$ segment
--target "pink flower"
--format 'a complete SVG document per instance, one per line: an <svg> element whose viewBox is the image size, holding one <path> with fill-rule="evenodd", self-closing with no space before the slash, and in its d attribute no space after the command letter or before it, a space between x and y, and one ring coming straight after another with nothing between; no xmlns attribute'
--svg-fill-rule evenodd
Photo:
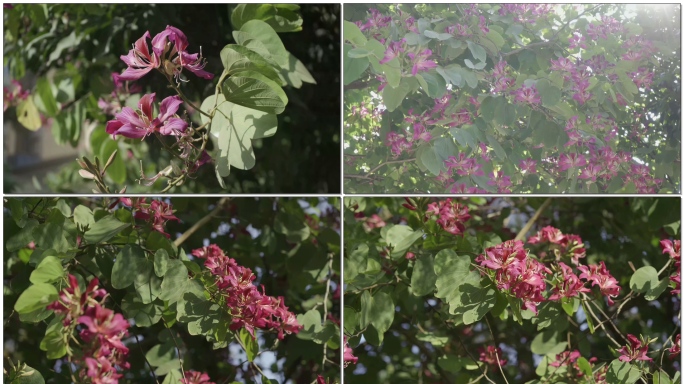
<svg viewBox="0 0 684 384"><path fill-rule="evenodd" d="M585 38L580 33L574 32L572 37L570 37L569 42L569 49L573 49L578 47L578 46L584 49L588 48L587 47L585 43Z"/></svg>
<svg viewBox="0 0 684 384"><path fill-rule="evenodd" d="M629 362L634 360L641 361L653 361L653 359L647 356L648 348L648 344L643 344L645 343L632 334L628 334L627 337L629 344L622 347L617 351L622 354L621 355L618 360L625 362Z"/></svg>
<svg viewBox="0 0 684 384"><path fill-rule="evenodd" d="M175 115L182 101L179 96L173 96L165 98L160 105L160 113L157 117L153 117L153 104L155 97L155 92L144 96L140 99L137 112L129 107L124 107L121 112L115 115L115 119L108 122L106 128L107 133L112 134L114 138L118 135L130 138L143 138L153 133L157 132L163 135L177 135L182 132L187 128L187 123Z"/></svg>
<svg viewBox="0 0 684 384"><path fill-rule="evenodd" d="M399 54L405 51L402 45L403 39L401 41L391 42L385 51L383 59L379 61L380 64L384 64L390 61L399 56Z"/></svg>
<svg viewBox="0 0 684 384"><path fill-rule="evenodd" d="M586 165L586 159L583 155L574 153L568 154L561 154L558 161L559 169L561 171L565 171L571 168L580 167Z"/></svg>
<svg viewBox="0 0 684 384"><path fill-rule="evenodd" d="M133 215L135 219L149 222L152 226L152 229L170 238L170 234L165 232L165 225L170 220L181 221L173 214L172 205L159 200L154 200L148 204L146 202L146 198L122 198L121 201L124 206L133 208L134 213Z"/></svg>
<svg viewBox="0 0 684 384"><path fill-rule="evenodd" d="M607 298L609 305L614 305L613 298L618 296L621 288L616 280L608 271L603 260L598 265L594 264L587 266L579 266L578 269L582 272L579 276L579 278L584 279L588 281L592 281L592 286L599 286L601 293Z"/></svg>
<svg viewBox="0 0 684 384"><path fill-rule="evenodd" d="M667 349L669 351L671 359L677 357L675 356L681 353L681 347L680 342L681 344L680 338L681 340L681 334L677 334L676 338L675 339L672 344L671 348Z"/></svg>
<svg viewBox="0 0 684 384"><path fill-rule="evenodd" d="M182 384L216 384L210 381L210 376L206 373L200 372L192 370L186 370L185 373L184 378L180 380Z"/></svg>
<svg viewBox="0 0 684 384"><path fill-rule="evenodd" d="M575 67L574 63L570 60L566 58L562 57L561 57L557 60L550 59L551 65L551 70L558 71L570 72L574 70L576 68Z"/></svg>
<svg viewBox="0 0 684 384"><path fill-rule="evenodd" d="M93 307L90 307L83 316L78 317L78 323L85 325L92 334L99 334L104 336L107 338L111 338L127 330L130 325L127 320L125 320L121 314L118 314L97 304Z"/></svg>
<svg viewBox="0 0 684 384"><path fill-rule="evenodd" d="M487 364L491 365L495 367L500 365L502 367L506 365L507 361L506 359L503 359L499 356L502 356L502 352L501 348L499 348L493 345L490 345L485 348L479 348L480 355L479 360Z"/></svg>
<svg viewBox="0 0 684 384"><path fill-rule="evenodd" d="M590 292L590 289L586 288L573 271L571 267L562 262L558 262L561 269L561 275L553 289L553 293L549 298L549 300L560 300L563 298L577 297L580 292Z"/></svg>
<svg viewBox="0 0 684 384"><path fill-rule="evenodd" d="M353 350L349 345L347 341L347 337L345 335L344 340L344 365L345 369L349 364L356 364L359 358L353 355Z"/></svg>
<svg viewBox="0 0 684 384"><path fill-rule="evenodd" d="M489 179L487 183L489 185L497 187L497 193L510 193L512 192L507 188L512 185L511 181L510 176L505 175L503 171L499 170L500 171L494 171L489 174Z"/></svg>
<svg viewBox="0 0 684 384"><path fill-rule="evenodd" d="M680 292L681 277L680 274L680 248L681 240L674 240L674 242L670 240L661 240L660 245L663 253L669 254L671 258L675 260L675 271L670 277L671 282L675 282L675 287L672 291L672 294L679 294Z"/></svg>
<svg viewBox="0 0 684 384"><path fill-rule="evenodd" d="M381 228L385 226L386 224L377 214L373 214L371 217L366 220L365 225L366 226L370 229Z"/></svg>
<svg viewBox="0 0 684 384"><path fill-rule="evenodd" d="M323 376L319 375L317 377L316 384L326 384L325 378Z"/></svg>
<svg viewBox="0 0 684 384"><path fill-rule="evenodd" d="M430 49L426 49L418 54L408 53L408 57L412 60L413 65L411 74L414 76L419 72L428 70L437 67L437 62L427 59L432 55L432 51Z"/></svg>
<svg viewBox="0 0 684 384"><path fill-rule="evenodd" d="M414 127L413 140L416 141L422 140L424 142L429 142L432 138L432 137L431 133L426 130L425 126L419 123L415 124L414 123Z"/></svg>
<svg viewBox="0 0 684 384"><path fill-rule="evenodd" d="M442 229L454 235L462 235L465 230L465 226L464 223L470 219L467 206L452 201L452 198L432 203L428 205L427 215L438 215L437 223L442 227Z"/></svg>
<svg viewBox="0 0 684 384"><path fill-rule="evenodd" d="M573 351L564 351L556 355L556 360L550 363L549 362L549 366L556 367L567 366L576 362L581 355L577 349Z"/></svg>
<svg viewBox="0 0 684 384"><path fill-rule="evenodd" d="M538 104L541 103L541 99L535 86L528 86L524 85L516 90L511 92L511 95L515 95L515 102L520 103Z"/></svg>
<svg viewBox="0 0 684 384"><path fill-rule="evenodd" d="M11 87L3 87L4 102L3 106L4 112L11 106L17 105L19 101L24 100L30 95L29 90L23 90L22 84L15 80L11 80Z"/></svg>
<svg viewBox="0 0 684 384"><path fill-rule="evenodd" d="M412 252L407 252L405 256L406 259L409 260L415 260L416 257L414 253Z"/></svg>
<svg viewBox="0 0 684 384"><path fill-rule="evenodd" d="M146 31L141 38L136 41L133 47L129 52L128 55L123 55L119 58L128 66L119 77L120 80L129 81L133 81L139 79L151 71L152 69L159 68L161 62L157 53L150 51L146 40L151 38L149 31Z"/></svg>
<svg viewBox="0 0 684 384"><path fill-rule="evenodd" d="M519 167L521 171L526 173L527 174L532 174L537 173L536 166L536 161L531 159L532 158L526 158L528 159L521 160L519 164Z"/></svg>

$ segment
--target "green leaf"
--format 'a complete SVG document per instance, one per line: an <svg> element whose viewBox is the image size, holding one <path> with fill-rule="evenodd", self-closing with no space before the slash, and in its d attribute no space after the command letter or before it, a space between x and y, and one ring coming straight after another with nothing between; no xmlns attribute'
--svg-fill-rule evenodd
<svg viewBox="0 0 684 384"><path fill-rule="evenodd" d="M248 71L244 71L237 74L240 76L232 76L223 81L221 88L224 97L226 101L249 108L268 113L279 114L283 112L288 101L287 97L280 85L257 72ZM229 119L229 115L223 112L224 118Z"/></svg>
<svg viewBox="0 0 684 384"><path fill-rule="evenodd" d="M133 318L137 327L149 327L157 323L161 318L164 308L162 302L158 300L154 302L146 304L142 302L141 298L133 293L129 293L124 298L121 304L122 311L127 318Z"/></svg>
<svg viewBox="0 0 684 384"><path fill-rule="evenodd" d="M637 382L641 376L641 371L637 367L633 365L628 362L622 362L616 359L611 362L606 377L607 382L611 383L620 384L631 384Z"/></svg>
<svg viewBox="0 0 684 384"><path fill-rule="evenodd" d="M536 86L542 101L543 106L547 107L551 107L556 105L560 101L562 93L560 89L551 84L547 79L542 79L536 82Z"/></svg>
<svg viewBox="0 0 684 384"><path fill-rule="evenodd" d="M261 42L268 50L271 54L274 60L281 66L288 66L288 55L286 50L276 31L266 22L259 20L251 20L246 22L240 27L240 31L246 32L253 36L257 40Z"/></svg>
<svg viewBox="0 0 684 384"><path fill-rule="evenodd" d="M162 384L182 384L181 380L183 379L182 373L178 370L172 370L166 375Z"/></svg>
<svg viewBox="0 0 684 384"><path fill-rule="evenodd" d="M366 46L367 40L357 25L349 21L343 20L343 33L344 41L348 41L352 43L357 46Z"/></svg>
<svg viewBox="0 0 684 384"><path fill-rule="evenodd" d="M486 36L489 40L491 40L498 49L501 49L505 43L505 41L503 37L496 31L492 29L490 29Z"/></svg>
<svg viewBox="0 0 684 384"><path fill-rule="evenodd" d="M60 260L56 257L52 256L47 256L41 261L37 267L31 274L29 280L34 284L55 282L63 278L65 273Z"/></svg>
<svg viewBox="0 0 684 384"><path fill-rule="evenodd" d="M416 335L416 337L418 340L432 344L435 347L442 347L446 345L449 341L450 337L445 335L442 335L438 333L425 333L421 332Z"/></svg>
<svg viewBox="0 0 684 384"><path fill-rule="evenodd" d="M74 210L74 223L80 228L90 228L94 225L95 221L93 213L89 208L82 205L78 205Z"/></svg>
<svg viewBox="0 0 684 384"><path fill-rule="evenodd" d="M593 376L593 373L591 365L586 358L582 357L579 357L577 361L578 366L581 372L588 376L589 377Z"/></svg>
<svg viewBox="0 0 684 384"><path fill-rule="evenodd" d="M155 253L154 258L154 268L155 274L159 277L163 277L167 270L168 264L170 259L166 250L162 249L158 249Z"/></svg>
<svg viewBox="0 0 684 384"><path fill-rule="evenodd" d="M201 110L211 110L216 103L217 109L211 124L211 133L217 141L218 155L215 159L217 169L222 178L229 175L231 166L244 170L253 168L256 160L253 148L253 140L269 137L274 135L277 129L277 116L248 108L226 101L223 95L218 95L217 99L213 95L205 99L201 106ZM203 116L202 120L205 124L209 120Z"/></svg>
<svg viewBox="0 0 684 384"><path fill-rule="evenodd" d="M351 334L356 330L359 319L359 313L353 308L345 305L343 313L343 323L344 329L346 333ZM298 322L299 320L299 314L298 316Z"/></svg>
<svg viewBox="0 0 684 384"><path fill-rule="evenodd" d="M545 355L555 349L559 343L558 338L558 331L551 329L546 329L536 335L532 341L530 346L532 353L541 355Z"/></svg>
<svg viewBox="0 0 684 384"><path fill-rule="evenodd" d="M52 91L51 86L47 78L42 77L38 79L36 87L37 94L39 97L44 107L44 110L47 115L51 117L55 117L59 112L59 108L56 101Z"/></svg>
<svg viewBox="0 0 684 384"><path fill-rule="evenodd" d="M203 291L197 292L186 292L178 302L176 319L180 322L187 324L188 333L192 335L205 335L209 340L221 341L225 341L225 332L227 329L221 329L222 326L228 326L230 323L230 319L227 313L218 305L206 299Z"/></svg>
<svg viewBox="0 0 684 384"><path fill-rule="evenodd" d="M435 285L437 278L437 276L434 271L434 259L432 255L422 255L417 258L415 262L411 279L411 285L412 293L416 296L423 296L433 292L435 289Z"/></svg>
<svg viewBox="0 0 684 384"><path fill-rule="evenodd" d="M168 263L168 267L163 279L159 296L160 299L166 301L170 304L174 303L182 299L186 292L194 293L197 296L202 295L204 289L201 283L195 280L189 278L187 269L181 260L172 259Z"/></svg>
<svg viewBox="0 0 684 384"><path fill-rule="evenodd" d="M43 249L52 249L60 253L65 253L69 250L71 245L67 239L68 232L67 234L64 227L64 216L57 210L51 211L51 213L47 222L32 229L33 240L37 246ZM28 244L27 242L24 246Z"/></svg>
<svg viewBox="0 0 684 384"><path fill-rule="evenodd" d="M43 126L42 124L39 112L34 103L32 97L28 97L17 105L16 110L17 118L20 124L21 124L26 128L32 131L36 131Z"/></svg>
<svg viewBox="0 0 684 384"><path fill-rule="evenodd" d="M458 373L463 367L462 362L460 358L454 355L448 354L438 358L438 365L443 369L448 372L453 373Z"/></svg>
<svg viewBox="0 0 684 384"><path fill-rule="evenodd" d="M411 87L406 78L402 78L400 82L399 87L395 88L388 85L383 89L382 94L383 103L384 103L388 111L394 111L398 107L399 107L409 92Z"/></svg>
<svg viewBox="0 0 684 384"><path fill-rule="evenodd" d="M57 359L66 355L67 340L62 321L63 321L63 316L55 316L47 327L44 338L40 341L40 349L47 352L48 359Z"/></svg>
<svg viewBox="0 0 684 384"><path fill-rule="evenodd" d="M417 80L423 79L425 84L421 84L428 96L435 99L443 97L446 92L446 83L445 79L441 76L437 76L432 73L426 72L416 76Z"/></svg>
<svg viewBox="0 0 684 384"><path fill-rule="evenodd" d="M506 161L507 159L507 155L505 151L496 138L495 138L491 135L486 135L488 142L488 143L494 150L498 158L502 161Z"/></svg>
<svg viewBox="0 0 684 384"><path fill-rule="evenodd" d="M247 355L248 361L253 362L255 357L259 354L259 347L258 343L249 333L245 328L241 328L238 336L241 341Z"/></svg>
<svg viewBox="0 0 684 384"><path fill-rule="evenodd" d="M467 282L460 287L461 295L459 299L459 306L453 308L450 302L450 309L455 315L462 315L464 325L472 324L483 318L489 311L495 307L496 303L496 291L491 287L481 287L478 285ZM474 281L476 271L469 275L468 279Z"/></svg>
<svg viewBox="0 0 684 384"><path fill-rule="evenodd" d="M392 298L389 294L382 292L377 292L372 296L369 291L364 291L361 297L360 327L363 329L371 324L377 331L381 342L384 334L390 327L393 321L395 312L395 307Z"/></svg>
<svg viewBox="0 0 684 384"><path fill-rule="evenodd" d="M304 340L312 340L315 334L322 330L322 324L321 315L319 311L315 309L312 309L303 314L297 315L297 320L299 324L303 326L303 327L297 335L298 338Z"/></svg>
<svg viewBox="0 0 684 384"><path fill-rule="evenodd" d="M439 33L434 31L426 30L422 33L427 37L437 39L440 41L450 40L453 36L451 34L445 33Z"/></svg>
<svg viewBox="0 0 684 384"><path fill-rule="evenodd" d="M467 41L468 48L473 56L473 57L481 62L485 62L487 57L486 51L485 48L471 41Z"/></svg>
<svg viewBox="0 0 684 384"><path fill-rule="evenodd" d="M156 367L162 366L172 360L176 360L176 353L175 348L173 343L166 343L164 344L159 344L152 347L145 355L145 357L151 366Z"/></svg>
<svg viewBox="0 0 684 384"><path fill-rule="evenodd" d="M640 268L635 271L630 280L630 284L629 285L632 290L638 293L643 293L651 291L658 286L659 283L657 270L651 266L646 266Z"/></svg>
<svg viewBox="0 0 684 384"><path fill-rule="evenodd" d="M434 270L437 276L436 283L436 291L435 296L444 300L450 305L450 312L454 313L456 307L460 304L461 290L461 285L467 282L472 283L479 284L479 275L472 275L470 268L471 259L467 256L458 256L455 251L449 249L445 249L438 252L434 260Z"/></svg>
<svg viewBox="0 0 684 384"><path fill-rule="evenodd" d="M424 233L422 230L414 231L411 227L404 225L395 225L387 230L384 240L392 249L391 257L395 259L401 258L415 241L422 237Z"/></svg>
<svg viewBox="0 0 684 384"><path fill-rule="evenodd" d="M287 52L288 56L288 65L285 67L281 67L279 74L282 81L296 88L300 88L303 83L317 84L317 82L302 62L289 52Z"/></svg>
<svg viewBox="0 0 684 384"><path fill-rule="evenodd" d="M5 380L11 384L45 384L45 381L41 374L38 371L24 363L20 363L15 367L9 368L9 375L7 372L7 368L5 368ZM7 376L11 377L11 381L7 381Z"/></svg>
<svg viewBox="0 0 684 384"><path fill-rule="evenodd" d="M486 62L479 62L476 64L475 64L469 59L465 59L464 61L467 67L473 69L477 70L481 70L486 66Z"/></svg>
<svg viewBox="0 0 684 384"><path fill-rule="evenodd" d="M653 374L653 384L672 384L673 382L669 377L669 376L665 371L659 370Z"/></svg>
<svg viewBox="0 0 684 384"><path fill-rule="evenodd" d="M221 50L220 54L221 60L226 72L231 75L238 74L245 71L254 71L263 75L267 78L275 82L282 82L275 67L259 54L243 46L234 44L228 44Z"/></svg>
<svg viewBox="0 0 684 384"><path fill-rule="evenodd" d="M162 279L156 276L154 272L154 265L152 261L147 260L143 267L139 267L134 280L134 286L141 299L144 304L148 304L153 302L158 297L161 292Z"/></svg>
<svg viewBox="0 0 684 384"><path fill-rule="evenodd" d="M433 175L437 176L441 171L445 170L444 161L441 157L437 152L435 147L426 143L425 149L421 153L418 159Z"/></svg>
<svg viewBox="0 0 684 384"><path fill-rule="evenodd" d="M30 286L21 294L14 305L14 309L20 314L27 314L41 309L45 309L45 307L58 299L58 291L53 285L44 283L38 283Z"/></svg>
<svg viewBox="0 0 684 384"><path fill-rule="evenodd" d="M274 228L275 232L285 235L288 241L292 243L297 243L306 240L310 235L310 229L303 220L292 214L286 213L279 213L276 217L273 228Z"/></svg>
<svg viewBox="0 0 684 384"><path fill-rule="evenodd" d="M358 58L353 58L348 56L348 52L352 49L352 45L346 44L344 45L343 62L343 81L345 86L360 78L362 74L366 71L370 64L368 57Z"/></svg>
<svg viewBox="0 0 684 384"><path fill-rule="evenodd" d="M130 223L123 223L113 216L106 216L93 224L91 228L84 234L84 238L87 242L92 244L104 242L111 239L126 228L130 226Z"/></svg>
<svg viewBox="0 0 684 384"><path fill-rule="evenodd" d="M127 245L117 254L115 262L113 266L111 280L112 287L119 289L123 289L138 281L143 280L150 272L150 263L146 258L143 249L135 245Z"/></svg>
<svg viewBox="0 0 684 384"><path fill-rule="evenodd" d="M234 29L240 29L248 20L257 19L266 22L277 32L296 32L302 30L303 21L298 12L299 6L294 4L239 4L234 10L231 15L231 23Z"/></svg>

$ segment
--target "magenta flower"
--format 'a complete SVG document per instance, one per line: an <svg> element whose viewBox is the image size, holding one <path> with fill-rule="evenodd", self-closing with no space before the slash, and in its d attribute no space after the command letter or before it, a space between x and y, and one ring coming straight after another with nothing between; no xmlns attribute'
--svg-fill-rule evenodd
<svg viewBox="0 0 684 384"><path fill-rule="evenodd" d="M524 85L516 90L511 92L512 95L515 95L515 102L522 103L537 104L541 103L541 99L535 86L528 86Z"/></svg>
<svg viewBox="0 0 684 384"><path fill-rule="evenodd" d="M479 16L479 22L478 26L484 35L488 34L489 30L489 29L486 24L486 20L485 20L484 16Z"/></svg>
<svg viewBox="0 0 684 384"><path fill-rule="evenodd" d="M677 356L677 355L681 353L681 334L677 334L676 338L675 339L672 344L672 348L666 349L669 351L671 360Z"/></svg>
<svg viewBox="0 0 684 384"><path fill-rule="evenodd" d="M597 164L590 164L585 168L583 168L581 174L577 177L580 179L590 179L592 183L593 182L597 182L597 178L600 174L602 170L602 168Z"/></svg>
<svg viewBox="0 0 684 384"><path fill-rule="evenodd" d="M180 380L182 384L216 384L210 381L210 376L206 373L200 372L192 370L186 370L185 373L184 378Z"/></svg>
<svg viewBox="0 0 684 384"><path fill-rule="evenodd" d="M572 37L569 40L569 48L572 49L577 48L578 46L584 49L588 48L587 47L585 43L585 37L580 34L576 32L574 32Z"/></svg>
<svg viewBox="0 0 684 384"><path fill-rule="evenodd" d="M607 298L609 305L613 305L614 303L612 299L618 296L621 288L616 280L608 271L603 260L598 265L592 264L588 266L579 265L578 269L582 272L579 276L580 279L584 279L588 281L592 281L592 286L599 286L601 293Z"/></svg>
<svg viewBox="0 0 684 384"><path fill-rule="evenodd" d="M413 139L415 141L421 140L425 142L429 142L432 138L432 137L431 133L427 131L425 127L422 124L418 123L414 124L414 128Z"/></svg>
<svg viewBox="0 0 684 384"><path fill-rule="evenodd" d="M161 63L159 57L154 51L150 53L146 39L150 39L150 34L148 30L136 41L133 47L128 54L120 56L121 60L128 66L119 77L120 80L129 81L133 81L139 79L151 71L152 69L159 68Z"/></svg>
<svg viewBox="0 0 684 384"><path fill-rule="evenodd" d="M549 298L549 300L559 300L563 298L577 297L582 292L590 292L590 289L584 287L584 283L581 282L578 277L569 266L562 262L558 262L561 269L561 275L553 289L553 293Z"/></svg>
<svg viewBox="0 0 684 384"><path fill-rule="evenodd" d="M570 60L563 57L561 57L557 60L550 59L551 65L551 70L558 71L562 71L569 72L574 71L575 67L574 63Z"/></svg>
<svg viewBox="0 0 684 384"><path fill-rule="evenodd" d="M639 339L635 336L631 334L628 334L627 337L629 344L622 347L617 351L622 354L618 359L624 362L629 362L634 360L641 361L653 361L653 359L647 356L648 348L648 344Z"/></svg>
<svg viewBox="0 0 684 384"><path fill-rule="evenodd" d="M579 167L583 166L587 164L586 159L583 155L574 153L568 154L561 154L558 161L559 169L561 171L565 171L571 168L575 167Z"/></svg>
<svg viewBox="0 0 684 384"><path fill-rule="evenodd" d="M359 358L353 355L353 350L349 345L347 341L347 337L345 335L344 340L344 365L345 369L349 364L356 364Z"/></svg>
<svg viewBox="0 0 684 384"><path fill-rule="evenodd" d="M528 158L520 161L519 166L520 170L526 174L533 174L537 172L536 167L536 161L530 158Z"/></svg>
<svg viewBox="0 0 684 384"><path fill-rule="evenodd" d="M433 68L437 68L437 62L427 59L432 55L432 51L429 49L425 49L417 55L413 53L408 53L408 57L413 61L412 74L414 77L418 72L422 71L426 71Z"/></svg>
<svg viewBox="0 0 684 384"><path fill-rule="evenodd" d="M402 45L403 39L401 41L391 42L385 51L383 59L379 61L380 64L384 64L390 61L399 56L399 54L405 51Z"/></svg>
<svg viewBox="0 0 684 384"><path fill-rule="evenodd" d="M510 176L505 175L503 171L499 170L500 171L494 171L489 174L489 179L487 183L489 185L497 187L497 193L510 193L512 192L507 188L512 185Z"/></svg>
<svg viewBox="0 0 684 384"><path fill-rule="evenodd" d="M564 351L556 355L556 360L550 363L549 362L549 366L555 367L557 368L563 366L567 366L571 364L575 365L576 360L582 356L578 350L573 351Z"/></svg>
<svg viewBox="0 0 684 384"><path fill-rule="evenodd" d="M124 206L133 208L133 217L137 220L147 221L151 225L152 229L170 238L169 234L165 232L165 226L167 221L171 220L180 221L173 213L172 205L159 200L153 200L150 204L146 203L146 198L122 198L121 201Z"/></svg>
<svg viewBox="0 0 684 384"><path fill-rule="evenodd" d="M498 365L502 366L506 365L507 361L506 359L503 359L499 356L502 356L502 352L501 348L499 348L493 345L490 345L485 348L479 348L480 355L479 360L487 364L497 367Z"/></svg>
<svg viewBox="0 0 684 384"><path fill-rule="evenodd" d="M429 204L427 209L426 216L434 215L438 216L437 222L442 228L444 230L454 235L459 235L463 236L465 229L465 224L470 218L468 207L455 202L450 198Z"/></svg>
<svg viewBox="0 0 684 384"><path fill-rule="evenodd" d="M114 136L119 135L129 138L143 138L153 133L158 132L164 135L177 135L185 131L187 127L187 123L175 115L182 102L180 96L173 96L165 98L160 105L160 114L153 118L153 104L155 97L155 92L144 96L140 99L137 112L129 107L124 107L121 112L115 115L115 119L108 122L106 126L106 132Z"/></svg>

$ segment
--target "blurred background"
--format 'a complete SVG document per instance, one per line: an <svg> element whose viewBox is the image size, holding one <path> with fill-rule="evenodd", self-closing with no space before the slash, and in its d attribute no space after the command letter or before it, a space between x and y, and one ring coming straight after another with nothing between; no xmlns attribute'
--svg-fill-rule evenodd
<svg viewBox="0 0 684 384"><path fill-rule="evenodd" d="M234 43L230 15L236 5L82 4L18 4L4 8L4 43L3 84L5 88L3 128L4 149L5 193L90 192L92 185L78 175L77 156L105 157L114 150L110 140L103 132L106 121L114 117L104 114L97 101L114 91L111 72L121 72L127 66L118 58L128 53L133 43L147 31L153 36L171 24L186 33L190 52L201 52L207 60L206 71L216 74L221 72L220 50L227 44ZM301 31L279 34L287 50L304 63L318 84L303 84L299 89L285 87L289 102L284 113L278 115L278 129L275 136L254 141L256 167L246 171L234 169L226 181L229 193L340 193L340 45L340 4L304 5L299 10L303 22ZM138 184L141 158L148 178L169 164L169 155L154 145L146 145L149 138L141 143L118 139L119 155L108 182L120 189L127 185L127 192L153 193L163 189L162 182L148 188ZM61 107L57 118L47 118L37 97L37 114L42 120L27 122L39 127L34 131L25 128L18 118L25 110L17 106L20 101L37 92L44 81ZM204 166L193 179L171 193L223 193L214 175L213 166ZM189 75L190 82L183 83L184 93L192 100L199 102L213 91L214 83ZM158 101L173 94L156 74L136 81L144 92L156 92Z"/></svg>

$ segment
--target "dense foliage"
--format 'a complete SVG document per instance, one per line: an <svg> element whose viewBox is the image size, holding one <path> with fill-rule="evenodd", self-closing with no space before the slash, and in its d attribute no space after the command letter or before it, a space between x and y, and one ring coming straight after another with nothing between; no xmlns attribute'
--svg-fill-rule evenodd
<svg viewBox="0 0 684 384"><path fill-rule="evenodd" d="M657 7L625 5L458 4L378 5L377 9L355 4L345 7L343 63L345 116L344 139L345 184L350 192L513 193L670 193L680 191L681 160L680 105L681 76L679 5Z"/></svg>
<svg viewBox="0 0 684 384"><path fill-rule="evenodd" d="M106 5L19 4L4 9L5 63L15 83L5 90L5 119L18 119L17 129L50 129L58 145L86 144L85 159L41 182L46 191L118 191L125 187L130 191L219 192L223 188L233 192L339 192L339 178L328 169L339 170L339 159L334 155L339 147L339 96L333 84L339 83L339 6L250 5Z"/></svg>
<svg viewBox="0 0 684 384"><path fill-rule="evenodd" d="M101 199L71 199L38 197L5 199L4 228L4 321L5 381L15 383L131 383L140 382L175 383L311 383L319 379L330 383L339 382L341 354L339 293L340 243L339 199L176 198L160 200L141 198Z"/></svg>
<svg viewBox="0 0 684 384"><path fill-rule="evenodd" d="M356 383L680 383L680 334L681 323L680 274L680 200L675 198L494 198L474 197L458 199L432 198L352 198L345 200L344 223L344 290L345 380Z"/></svg>

